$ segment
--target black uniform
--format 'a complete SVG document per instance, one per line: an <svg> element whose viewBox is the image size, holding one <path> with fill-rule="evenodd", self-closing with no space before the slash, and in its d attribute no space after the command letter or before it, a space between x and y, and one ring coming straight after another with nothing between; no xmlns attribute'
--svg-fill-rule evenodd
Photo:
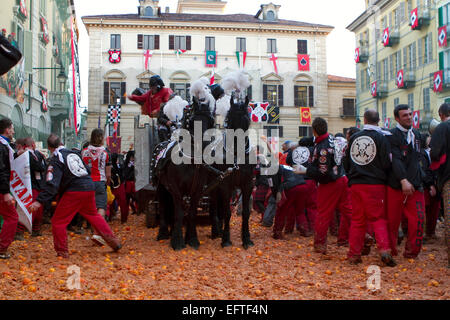
<svg viewBox="0 0 450 320"><path fill-rule="evenodd" d="M10 193L10 174L11 166L10 168L9 150L7 146L0 143L0 194L4 195Z"/></svg>
<svg viewBox="0 0 450 320"><path fill-rule="evenodd" d="M438 180L438 187L441 192L446 181L450 180L450 121L445 121L437 126L437 127L433 133L430 145L431 150L430 155L432 162L439 162L442 156L446 155L446 162L440 166L437 172Z"/></svg>
<svg viewBox="0 0 450 320"><path fill-rule="evenodd" d="M45 184L45 180L46 164L44 156L40 152L36 150L30 150L30 154L29 156L30 160L30 164L31 182L33 190L41 191Z"/></svg>

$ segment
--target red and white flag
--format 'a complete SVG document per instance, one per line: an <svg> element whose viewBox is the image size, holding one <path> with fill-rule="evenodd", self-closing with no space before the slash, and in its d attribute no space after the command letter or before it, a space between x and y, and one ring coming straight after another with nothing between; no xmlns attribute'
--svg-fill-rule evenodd
<svg viewBox="0 0 450 320"><path fill-rule="evenodd" d="M186 52L187 50L182 49L179 49L175 50L175 52L176 56L177 54L177 58L179 58L179 55Z"/></svg>
<svg viewBox="0 0 450 320"><path fill-rule="evenodd" d="M307 54L298 54L298 70L301 71L309 71L310 69L310 62L309 55Z"/></svg>
<svg viewBox="0 0 450 320"><path fill-rule="evenodd" d="M413 111L413 128L419 129L420 125L420 112L418 109L417 111Z"/></svg>
<svg viewBox="0 0 450 320"><path fill-rule="evenodd" d="M436 92L441 92L443 88L443 71L441 70L434 73L433 82L433 91Z"/></svg>
<svg viewBox="0 0 450 320"><path fill-rule="evenodd" d="M269 55L269 60L273 62L275 73L278 74L277 62L277 58L278 59L276 54L272 53L273 54Z"/></svg>
<svg viewBox="0 0 450 320"><path fill-rule="evenodd" d="M210 79L210 85L213 85L215 81L215 72L213 67Z"/></svg>
<svg viewBox="0 0 450 320"><path fill-rule="evenodd" d="M390 118L386 118L384 121L384 128L389 129L390 127Z"/></svg>
<svg viewBox="0 0 450 320"><path fill-rule="evenodd" d="M413 30L417 28L418 26L419 19L418 18L418 8L415 8L415 9L411 11L410 17L410 21L411 29Z"/></svg>
<svg viewBox="0 0 450 320"><path fill-rule="evenodd" d="M376 97L377 95L377 81L374 81L371 85L371 93L373 97Z"/></svg>
<svg viewBox="0 0 450 320"><path fill-rule="evenodd" d="M389 46L389 28L386 28L383 33L383 36L382 41L385 47L388 46Z"/></svg>
<svg viewBox="0 0 450 320"><path fill-rule="evenodd" d="M358 63L360 62L360 48L356 48L355 51L355 62Z"/></svg>
<svg viewBox="0 0 450 320"><path fill-rule="evenodd" d="M446 47L447 45L447 27L446 25L440 28L439 27L438 34L438 41L439 47Z"/></svg>
<svg viewBox="0 0 450 320"><path fill-rule="evenodd" d="M397 72L397 79L396 77L397 83L397 87L399 88L403 88L404 86L404 73L403 69L402 69Z"/></svg>
<svg viewBox="0 0 450 320"><path fill-rule="evenodd" d="M145 62L144 65L145 70L148 70L149 66L149 61L152 56L153 52L152 50L145 50L144 53Z"/></svg>

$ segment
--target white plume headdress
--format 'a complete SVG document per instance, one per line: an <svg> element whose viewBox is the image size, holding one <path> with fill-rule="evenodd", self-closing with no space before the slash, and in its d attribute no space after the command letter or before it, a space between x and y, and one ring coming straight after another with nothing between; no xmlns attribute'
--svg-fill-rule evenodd
<svg viewBox="0 0 450 320"><path fill-rule="evenodd" d="M225 92L225 94L231 96L234 90L234 95L236 99L242 101L245 99L246 89L250 86L250 82L247 75L244 71L240 70L240 71L231 72L225 76L223 80L221 85Z"/></svg>
<svg viewBox="0 0 450 320"><path fill-rule="evenodd" d="M211 93L211 92L208 86L209 82L209 78L203 77L193 83L190 89L190 93L192 97L195 97L201 101L208 101L211 112L214 112L215 106L215 100Z"/></svg>
<svg viewBox="0 0 450 320"><path fill-rule="evenodd" d="M168 101L164 107L163 111L166 116L171 120L169 121L176 122L182 120L184 108L190 104L185 100L184 100L179 96L177 95Z"/></svg>

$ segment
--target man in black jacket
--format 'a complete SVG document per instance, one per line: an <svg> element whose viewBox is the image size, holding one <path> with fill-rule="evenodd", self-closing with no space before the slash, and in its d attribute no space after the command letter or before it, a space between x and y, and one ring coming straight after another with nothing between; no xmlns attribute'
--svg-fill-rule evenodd
<svg viewBox="0 0 450 320"><path fill-rule="evenodd" d="M14 151L10 145L14 135L14 126L11 120L6 118L0 120L0 215L4 218L3 226L0 233L0 259L8 259L10 256L7 250L14 238L18 222L18 215L15 208L13 196L10 193L10 185L11 163L14 158Z"/></svg>
<svg viewBox="0 0 450 320"><path fill-rule="evenodd" d="M392 173L388 176L387 209L388 226L391 248L391 252L393 256L397 255L397 243L398 231L403 213L408 221L408 240L406 243L404 255L405 258L416 258L420 251L422 245L423 235L423 229L425 210L425 205L423 189L423 172L420 165L421 153L421 137L419 131L412 128L412 112L408 105L397 105L394 110L395 119L397 123L397 127L391 130L392 135L387 137L391 145L392 157Z"/></svg>
<svg viewBox="0 0 450 320"><path fill-rule="evenodd" d="M448 267L450 267L450 104L443 104L439 109L439 115L442 121L433 132L430 144L431 150L430 155L432 163L432 170L438 170L438 188L442 193L444 206L445 228L445 235L448 253Z"/></svg>
<svg viewBox="0 0 450 320"><path fill-rule="evenodd" d="M327 244L327 231L337 208L341 214L341 221L338 238L344 240L342 235L346 233L348 227L344 220L350 221L351 217L351 207L349 187L347 186L348 180L344 174L344 170L342 164L336 162L334 143L334 137L329 135L327 123L323 118L315 118L312 124L313 132L315 138L314 143L314 147L311 165L307 168L306 177L313 179L319 184L317 201L318 211L315 223L315 228L314 247L316 252L326 254Z"/></svg>
<svg viewBox="0 0 450 320"><path fill-rule="evenodd" d="M352 218L350 230L348 259L351 264L357 264L362 262L361 257L366 232L368 224L372 225L383 263L391 267L396 265L390 254L390 246L385 213L385 206L387 175L391 166L390 144L384 135L390 135L389 131L383 131L378 125L380 119L377 111L371 109L364 112L364 130L352 135L350 139L344 160L344 167L349 181L348 183L351 189L352 209Z"/></svg>
<svg viewBox="0 0 450 320"><path fill-rule="evenodd" d="M114 251L118 251L121 247L121 245L102 216L97 212L95 200L95 188L88 169L81 158L79 153L64 148L59 137L51 133L47 140L48 148L52 155L50 161L46 177L46 184L36 200L30 207L30 211L36 211L45 203L52 200L55 195L59 194L60 198L52 220L52 229L54 240L54 248L58 255L67 259L69 255L67 241L67 233L66 228L77 212L86 219L103 239Z"/></svg>

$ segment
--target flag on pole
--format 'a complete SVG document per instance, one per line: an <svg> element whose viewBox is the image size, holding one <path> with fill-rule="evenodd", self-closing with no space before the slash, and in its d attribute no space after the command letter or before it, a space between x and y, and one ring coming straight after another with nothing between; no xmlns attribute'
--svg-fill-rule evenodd
<svg viewBox="0 0 450 320"><path fill-rule="evenodd" d="M410 21L411 29L413 30L417 28L418 28L419 24L418 13L418 8L416 8L412 10L410 16Z"/></svg>
<svg viewBox="0 0 450 320"><path fill-rule="evenodd" d="M439 47L446 47L447 45L447 25L444 26L438 29L438 41Z"/></svg>
<svg viewBox="0 0 450 320"><path fill-rule="evenodd" d="M216 67L217 65L217 52L215 51L205 51L205 66L208 67Z"/></svg>
<svg viewBox="0 0 450 320"><path fill-rule="evenodd" d="M433 91L436 92L441 92L443 88L442 86L443 84L443 70L441 70L439 71L434 73L433 86Z"/></svg>
<svg viewBox="0 0 450 320"><path fill-rule="evenodd" d="M182 49L179 49L175 50L175 52L176 56L177 54L177 58L179 58L179 55L186 52L187 50Z"/></svg>
<svg viewBox="0 0 450 320"><path fill-rule="evenodd" d="M144 52L145 62L144 64L145 70L148 70L149 65L149 61L152 56L153 52L152 50L145 50Z"/></svg>
<svg viewBox="0 0 450 320"><path fill-rule="evenodd" d="M275 73L278 74L277 62L277 58L278 59L276 54L272 53L273 54L269 55L269 60L273 62Z"/></svg>
<svg viewBox="0 0 450 320"><path fill-rule="evenodd" d="M241 69L245 68L247 52L241 52L237 51L236 54L239 68Z"/></svg>
<svg viewBox="0 0 450 320"><path fill-rule="evenodd" d="M215 71L213 67L210 79L210 85L213 85L215 81Z"/></svg>
<svg viewBox="0 0 450 320"><path fill-rule="evenodd" d="M420 127L420 111L418 110L414 111L413 112L413 128L419 129Z"/></svg>

